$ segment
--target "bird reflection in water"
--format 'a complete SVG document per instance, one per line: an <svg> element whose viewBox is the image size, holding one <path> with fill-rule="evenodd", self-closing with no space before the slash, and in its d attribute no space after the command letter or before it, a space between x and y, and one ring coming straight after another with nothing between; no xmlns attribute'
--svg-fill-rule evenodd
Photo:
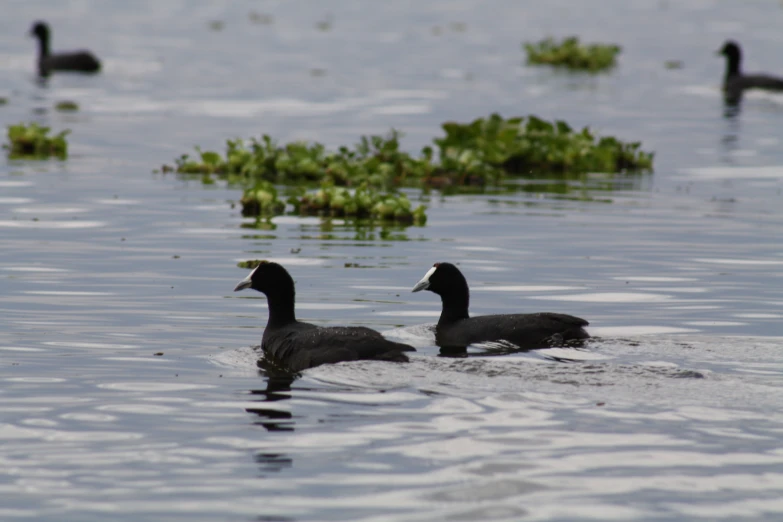
<svg viewBox="0 0 783 522"><path fill-rule="evenodd" d="M261 360L258 365L263 369L260 373L266 377L266 388L261 390L251 390L249 394L260 397L258 401L263 407L246 408L247 412L257 415L262 419L253 424L262 426L269 431L294 431L293 414L286 409L269 407L266 403L272 403L291 399L291 385L298 375L289 373L272 368L263 368Z"/></svg>

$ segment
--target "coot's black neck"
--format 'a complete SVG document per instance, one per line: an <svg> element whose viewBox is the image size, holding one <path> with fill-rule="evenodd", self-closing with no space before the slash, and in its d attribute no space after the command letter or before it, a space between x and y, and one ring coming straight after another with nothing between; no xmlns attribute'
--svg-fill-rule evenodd
<svg viewBox="0 0 783 522"><path fill-rule="evenodd" d="M469 292L466 283L464 288L455 288L441 295L442 303L442 312L437 325L444 325L453 323L463 319L469 318Z"/></svg>
<svg viewBox="0 0 783 522"><path fill-rule="evenodd" d="M39 34L37 36L39 43L39 58L47 58L50 54L50 39L48 34Z"/></svg>
<svg viewBox="0 0 783 522"><path fill-rule="evenodd" d="M295 311L295 294L293 288L287 291L279 291L267 293L269 313L267 328L280 328L296 322Z"/></svg>
<svg viewBox="0 0 783 522"><path fill-rule="evenodd" d="M741 57L738 55L728 55L727 58L726 77L727 79L740 76L741 75L740 68Z"/></svg>

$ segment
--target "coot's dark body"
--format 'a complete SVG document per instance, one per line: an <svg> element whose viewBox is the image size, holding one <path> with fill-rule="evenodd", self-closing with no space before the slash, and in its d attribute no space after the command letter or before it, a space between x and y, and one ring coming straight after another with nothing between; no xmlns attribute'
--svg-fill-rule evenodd
<svg viewBox="0 0 783 522"><path fill-rule="evenodd" d="M252 288L265 294L268 301L269 317L262 339L262 349L266 357L289 370L295 372L324 364L360 360L379 360L399 362L408 362L405 351L416 351L412 346L387 340L380 333L365 327L319 327L312 324L297 321L295 317L295 291L293 279L280 264L264 261L245 279L236 286L235 291Z"/></svg>
<svg viewBox="0 0 783 522"><path fill-rule="evenodd" d="M458 268L449 263L437 263L412 290L414 291L429 290L441 296L443 307L441 315L436 327L436 342L440 347L455 348L464 347L475 343L495 341L506 341L512 343L522 349L534 349L562 345L574 341L589 338L589 334L583 328L589 324L586 320L569 315L556 313L508 314L470 317L468 312L469 302L469 291L467 282Z"/></svg>
<svg viewBox="0 0 783 522"><path fill-rule="evenodd" d="M39 46L38 68L40 76L46 76L56 71L66 71L75 72L94 73L99 71L101 67L100 61L94 55L88 51L79 51L64 53L52 53L50 48L51 34L50 30L47 24L43 22L36 22L29 33L38 39Z"/></svg>

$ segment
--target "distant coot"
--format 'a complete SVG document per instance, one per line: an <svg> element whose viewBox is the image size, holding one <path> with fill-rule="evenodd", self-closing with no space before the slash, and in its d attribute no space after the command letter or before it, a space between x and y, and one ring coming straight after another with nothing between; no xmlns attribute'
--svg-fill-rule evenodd
<svg viewBox="0 0 783 522"><path fill-rule="evenodd" d="M511 314L469 317L469 291L466 279L455 265L448 263L436 263L414 287L413 292L428 290L440 295L442 302L442 312L436 327L436 343L443 348L462 348L474 343L505 340L523 349L543 348L560 345L572 341L588 338L588 334L584 329L589 323L583 319L569 315L553 313Z"/></svg>
<svg viewBox="0 0 783 522"><path fill-rule="evenodd" d="M80 51L65 53L52 53L50 47L51 33L48 25L44 22L39 21L34 24L29 35L36 37L39 42L39 48L38 67L40 75L45 76L55 71L64 71L94 73L100 70L101 65L99 61L93 54L88 51Z"/></svg>
<svg viewBox="0 0 783 522"><path fill-rule="evenodd" d="M295 292L294 281L284 267L274 262L262 261L249 276L238 283L234 291L252 288L267 295L269 313L267 325L262 338L262 350L267 357L291 371L296 372L324 364L360 360L381 360L407 363L406 351L416 351L411 346L386 340L379 332L365 327L321 327L311 324L297 321L295 315Z"/></svg>
<svg viewBox="0 0 783 522"><path fill-rule="evenodd" d="M763 89L775 91L783 91L783 78L760 74L748 75L743 74L741 68L742 53L740 47L735 41L728 40L718 52L718 54L725 56L727 65L723 84L723 88L726 98L731 101L736 101L740 99L744 91L750 89Z"/></svg>

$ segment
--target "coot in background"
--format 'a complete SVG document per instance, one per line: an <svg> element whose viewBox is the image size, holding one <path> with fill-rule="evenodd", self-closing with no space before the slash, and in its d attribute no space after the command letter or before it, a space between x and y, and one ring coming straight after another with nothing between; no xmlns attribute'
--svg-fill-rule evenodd
<svg viewBox="0 0 783 522"><path fill-rule="evenodd" d="M30 34L38 39L39 43L38 70L40 75L45 76L55 71L68 71L75 72L94 73L100 70L101 65L98 59L89 51L79 51L64 53L52 53L50 48L51 38L51 32L48 25L44 22L38 20L32 27Z"/></svg>
<svg viewBox="0 0 783 522"><path fill-rule="evenodd" d="M762 89L774 91L783 91L783 78L762 74L744 75L741 69L742 53L739 44L734 41L730 40L725 42L723 46L717 53L726 57L726 71L723 84L723 88L726 99L730 102L736 102L740 100L744 91L751 89Z"/></svg>
<svg viewBox="0 0 783 522"><path fill-rule="evenodd" d="M469 289L466 279L457 267L449 263L436 263L414 287L412 291L428 290L440 295L442 302L442 312L436 327L436 343L443 348L462 348L474 343L496 341L506 341L512 343L522 349L530 349L557 346L573 341L588 338L589 334L583 328L589 324L586 320L566 314L548 313L489 315L469 318Z"/></svg>
<svg viewBox="0 0 783 522"><path fill-rule="evenodd" d="M267 357L291 371L296 372L324 364L360 360L381 360L407 363L406 351L416 351L413 347L385 339L379 332L365 327L319 327L312 324L297 321L295 315L295 290L294 281L284 267L274 262L262 261L248 277L239 282L234 291L251 288L265 294L268 301L269 315L267 325L262 338L262 350Z"/></svg>

